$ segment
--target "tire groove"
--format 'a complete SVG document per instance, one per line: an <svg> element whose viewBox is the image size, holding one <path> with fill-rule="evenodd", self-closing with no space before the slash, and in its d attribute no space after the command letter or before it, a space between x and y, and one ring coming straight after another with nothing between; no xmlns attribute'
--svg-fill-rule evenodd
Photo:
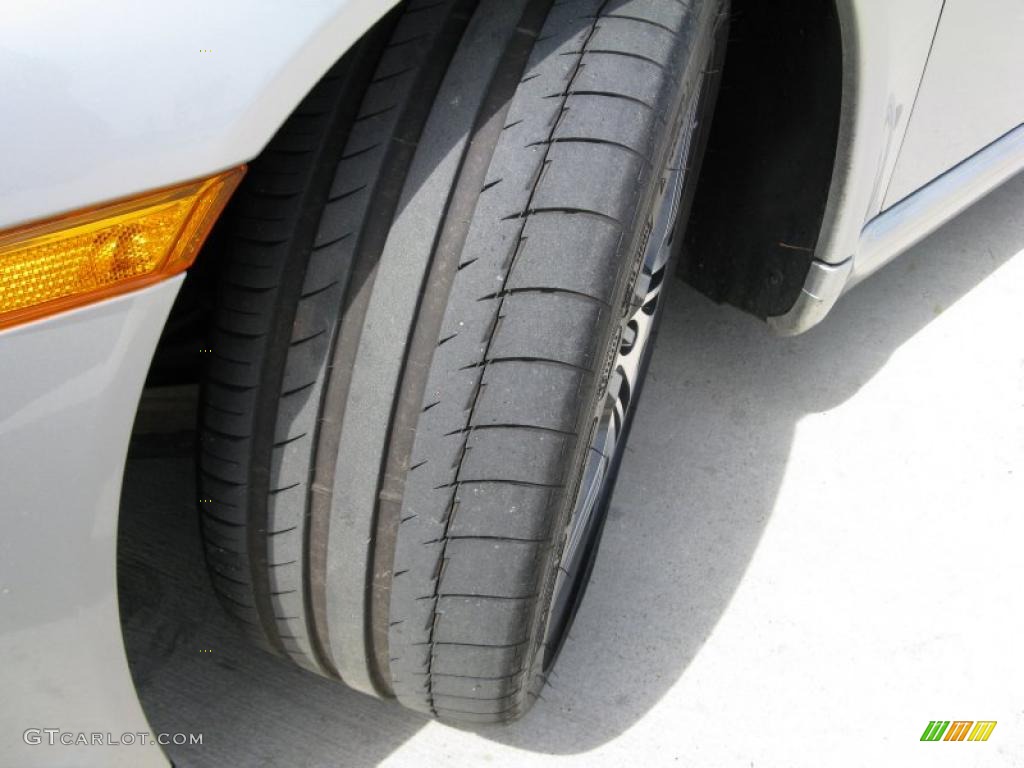
<svg viewBox="0 0 1024 768"><path fill-rule="evenodd" d="M430 624L427 641L433 647L438 618L436 611L443 578L443 564L446 560L449 533L456 510L455 495L453 491L444 522L442 534L443 543L438 558L441 565L440 576L434 581L434 602L433 611L434 621ZM553 138L559 126L572 86L582 67L584 54L597 28L596 18L591 24L578 56L576 63L567 79L558 119L551 125L548 138ZM467 424L473 423L490 349L495 337L493 333L488 338L481 355L482 363L467 416ZM524 237L528 213L524 213L512 252L513 256L502 278L501 291L506 290L515 266L515 256L519 253ZM426 685L429 709L436 717L439 713L435 703L431 675L433 668L434 653L428 657ZM468 447L468 433L457 458L454 486L460 482ZM543 177L543 173L534 179L534 184L529 194L524 211L529 212ZM545 148L539 165L543 169L551 149L550 145ZM496 312L497 317L501 316L506 297L501 297ZM605 0L597 14L599 17L608 1Z"/></svg>

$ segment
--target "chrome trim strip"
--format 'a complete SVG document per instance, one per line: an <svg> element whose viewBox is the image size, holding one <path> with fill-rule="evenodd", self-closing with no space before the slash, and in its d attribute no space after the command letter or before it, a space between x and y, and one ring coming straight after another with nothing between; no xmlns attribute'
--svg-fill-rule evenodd
<svg viewBox="0 0 1024 768"><path fill-rule="evenodd" d="M1020 125L870 221L862 231L853 270L846 291L922 239L950 219L1024 168L1024 125Z"/></svg>
<svg viewBox="0 0 1024 768"><path fill-rule="evenodd" d="M1024 169L1024 124L1011 131L868 222L861 232L856 254L840 263L831 264L818 260L813 260L800 295L789 311L782 315L767 318L768 325L779 335L793 335L805 332L823 319L841 295L988 193Z"/></svg>

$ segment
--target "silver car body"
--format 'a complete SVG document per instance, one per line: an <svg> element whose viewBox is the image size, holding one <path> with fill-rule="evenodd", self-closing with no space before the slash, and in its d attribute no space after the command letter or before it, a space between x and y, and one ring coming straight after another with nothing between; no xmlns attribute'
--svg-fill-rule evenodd
<svg viewBox="0 0 1024 768"><path fill-rule="evenodd" d="M1024 102L1019 85L1024 69L1024 49L1016 42L1024 31L1024 6L1014 0L913 0L899 3L848 0L838 4L843 38L843 90L838 149L827 207L812 267L799 300L785 315L768 319L775 330L787 334L804 332L821 321L843 293L1024 167Z"/></svg>
<svg viewBox="0 0 1024 768"><path fill-rule="evenodd" d="M0 764L167 765L160 747L153 742L129 674L119 626L115 564L118 503L132 421L152 354L182 278L178 277L143 290L0 332L0 502L5 534L0 540L0 647L4 701ZM0 5L0 75L5 96L0 131L0 229L219 171L254 158L305 93L337 58L393 5L389 0L233 0L166 3L85 0L69 4L14 0ZM779 333L798 333L818 323L844 291L1024 166L1024 102L1019 87L1024 68L1024 5L1017 0L837 0L842 29L844 73L839 145L822 230L803 292L789 312L768 321ZM75 733L147 733L134 746L34 744L20 734L32 728Z"/></svg>

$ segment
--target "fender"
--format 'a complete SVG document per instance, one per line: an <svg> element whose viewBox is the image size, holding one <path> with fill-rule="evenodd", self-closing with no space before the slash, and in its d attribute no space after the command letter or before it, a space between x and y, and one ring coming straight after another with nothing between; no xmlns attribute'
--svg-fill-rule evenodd
<svg viewBox="0 0 1024 768"><path fill-rule="evenodd" d="M820 234L800 292L787 312L765 318L774 331L785 336L802 333L822 321L842 295L957 214L1024 168L1024 125L1018 126L895 204L886 198L944 7L942 0L920 0L884 4L861 0L837 0L843 47L843 92L838 141L830 191Z"/></svg>
<svg viewBox="0 0 1024 768"><path fill-rule="evenodd" d="M258 154L302 98L337 59L395 5L395 0L218 0L180 0L170 3L100 0L66 4L17 0L0 4L0 71L5 71L4 118L0 123L0 145L8 149L0 182L0 229L70 210L199 177L246 162Z"/></svg>
<svg viewBox="0 0 1024 768"><path fill-rule="evenodd" d="M843 290L864 226L881 212L888 184L896 164L942 10L943 0L910 0L898 4L856 0L837 0L827 3L793 0L768 6L747 0L734 2L734 30L726 57L723 85L679 271L685 280L714 300L732 305L767 321L780 334L800 333L821 320Z"/></svg>

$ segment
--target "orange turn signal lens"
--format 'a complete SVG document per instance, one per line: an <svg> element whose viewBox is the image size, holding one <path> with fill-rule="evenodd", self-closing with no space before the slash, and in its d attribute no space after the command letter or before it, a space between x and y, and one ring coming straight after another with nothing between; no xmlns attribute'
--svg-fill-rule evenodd
<svg viewBox="0 0 1024 768"><path fill-rule="evenodd" d="M0 329L136 289L183 271L191 265L210 230L245 172L244 165L218 175L106 205L99 206L0 233Z"/></svg>

